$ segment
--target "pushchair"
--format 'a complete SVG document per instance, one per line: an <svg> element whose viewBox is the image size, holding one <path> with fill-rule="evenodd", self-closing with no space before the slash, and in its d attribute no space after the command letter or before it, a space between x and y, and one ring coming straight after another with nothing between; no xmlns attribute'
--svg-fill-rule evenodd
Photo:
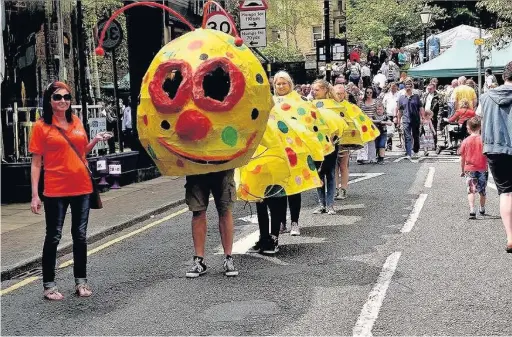
<svg viewBox="0 0 512 337"><path fill-rule="evenodd" d="M443 151L449 151L452 155L457 153L459 147L463 140L469 135L467 131L467 120L461 124L455 123L449 123L444 117L440 122L441 129L444 137L443 145L438 144L436 150L436 154L439 154Z"/></svg>

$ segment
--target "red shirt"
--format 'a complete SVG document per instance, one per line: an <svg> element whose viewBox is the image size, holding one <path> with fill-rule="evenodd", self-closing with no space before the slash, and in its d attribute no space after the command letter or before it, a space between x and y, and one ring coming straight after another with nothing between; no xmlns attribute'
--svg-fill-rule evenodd
<svg viewBox="0 0 512 337"><path fill-rule="evenodd" d="M455 113L449 120L450 123L457 122L458 124L462 124L467 120L473 117L476 115L474 110L470 109L457 109Z"/></svg>
<svg viewBox="0 0 512 337"><path fill-rule="evenodd" d="M353 50L350 54L349 58L350 60L350 61L354 62L358 62L359 64L360 60L360 54L357 50Z"/></svg>
<svg viewBox="0 0 512 337"><path fill-rule="evenodd" d="M76 154L67 141L55 127L47 124L41 119L35 123L30 142L29 151L34 154L38 154L43 156L44 175L44 195L50 197L76 196L88 194L92 193L92 183L84 163L86 163L85 153L85 149L88 144L88 138L81 122L77 116L73 115L73 119L65 133L77 149L80 154L80 159ZM55 117L52 123L56 125Z"/></svg>
<svg viewBox="0 0 512 337"><path fill-rule="evenodd" d="M460 149L460 153L464 160L464 171L470 172L479 171L487 171L488 169L486 156L483 153L483 145L481 137L479 134L472 134L464 140L461 145Z"/></svg>

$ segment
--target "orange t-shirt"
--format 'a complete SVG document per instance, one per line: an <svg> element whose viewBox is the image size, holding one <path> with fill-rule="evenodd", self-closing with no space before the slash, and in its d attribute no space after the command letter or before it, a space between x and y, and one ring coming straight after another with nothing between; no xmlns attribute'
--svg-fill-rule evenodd
<svg viewBox="0 0 512 337"><path fill-rule="evenodd" d="M484 172L482 171L487 171L487 157L483 153L483 146L481 136L478 134L472 134L462 142L460 149L460 153L462 157L463 155L465 160L464 167L464 171L470 172L477 171Z"/></svg>
<svg viewBox="0 0 512 337"><path fill-rule="evenodd" d="M34 154L38 154L43 156L44 173L44 195L48 197L79 196L92 193L92 183L84 163L86 163L85 153L85 149L88 143L88 138L81 122L77 116L73 115L73 119L67 130L64 131L66 135L75 146L80 154L80 159L76 154L67 141L62 135L54 126L46 124L43 119L38 120L35 124L33 129L29 147L29 151ZM56 124L55 117L51 124Z"/></svg>

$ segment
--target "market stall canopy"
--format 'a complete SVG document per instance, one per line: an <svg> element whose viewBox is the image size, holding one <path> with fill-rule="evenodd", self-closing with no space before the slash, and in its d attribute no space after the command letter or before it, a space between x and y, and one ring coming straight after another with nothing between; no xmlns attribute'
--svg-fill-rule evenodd
<svg viewBox="0 0 512 337"><path fill-rule="evenodd" d="M477 46L475 46L473 41L463 40L458 42L435 59L409 70L408 75L412 77L417 77L440 78L445 77L474 76L478 76L477 61ZM512 60L512 42L507 46L499 51L494 48L490 51L484 51L482 56L486 57L484 64L484 68L491 68L494 74L498 74L502 72L506 64Z"/></svg>
<svg viewBox="0 0 512 337"><path fill-rule="evenodd" d="M479 37L479 28L466 25L461 25L435 35L440 39L441 46L441 50L445 50L453 46L457 41L464 40L473 40ZM413 49L423 47L423 41L419 41L403 48L407 49ZM482 37L485 37L489 34L484 30L482 30Z"/></svg>

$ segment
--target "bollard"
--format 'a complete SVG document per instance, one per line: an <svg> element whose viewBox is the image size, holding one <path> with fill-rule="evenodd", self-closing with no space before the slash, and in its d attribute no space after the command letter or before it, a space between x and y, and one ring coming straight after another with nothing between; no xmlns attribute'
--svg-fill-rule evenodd
<svg viewBox="0 0 512 337"><path fill-rule="evenodd" d="M111 189L120 189L119 181L121 174L121 163L118 161L111 161L109 165L109 174L113 179L113 183L111 187Z"/></svg>
<svg viewBox="0 0 512 337"><path fill-rule="evenodd" d="M102 188L104 188L108 186L109 185L107 181L106 182L106 177L108 174L107 161L105 157L100 157L97 161L96 166L97 164L96 170L97 172L101 177L100 181L98 185Z"/></svg>

